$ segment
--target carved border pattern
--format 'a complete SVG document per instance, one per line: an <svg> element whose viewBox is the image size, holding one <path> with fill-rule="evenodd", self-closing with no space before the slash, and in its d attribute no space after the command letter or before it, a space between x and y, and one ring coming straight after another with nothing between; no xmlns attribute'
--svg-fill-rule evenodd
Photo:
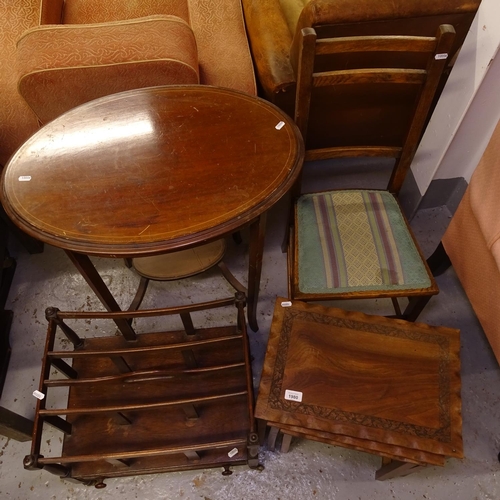
<svg viewBox="0 0 500 500"><path fill-rule="evenodd" d="M355 424L435 440L446 443L451 442L450 394L449 355L449 340L445 335L404 330L396 326L374 324L343 318L334 317L312 312L304 312L291 309L287 309L284 314L269 398L269 403L272 408L291 413L300 413L326 419L337 422ZM316 405L311 405L285 400L281 398L283 380L293 323L295 319L338 327L373 333L382 335L435 344L439 347L440 353L439 360L439 413L440 425L438 429L357 413L344 411L339 408L327 408Z"/></svg>

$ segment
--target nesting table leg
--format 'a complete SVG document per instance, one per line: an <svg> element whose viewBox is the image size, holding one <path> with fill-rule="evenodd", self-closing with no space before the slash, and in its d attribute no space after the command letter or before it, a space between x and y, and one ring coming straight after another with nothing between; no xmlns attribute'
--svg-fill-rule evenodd
<svg viewBox="0 0 500 500"><path fill-rule="evenodd" d="M282 442L281 447L281 452L284 453L288 453L288 451L289 451L292 439L292 435L291 435L287 433L283 432Z"/></svg>
<svg viewBox="0 0 500 500"><path fill-rule="evenodd" d="M376 480L384 480L393 478L398 477L405 476L422 468L424 466L413 463L395 460L387 459L384 458L382 462L381 468L376 471Z"/></svg>
<svg viewBox="0 0 500 500"><path fill-rule="evenodd" d="M268 448L270 451L274 451L276 446L276 442L279 432L279 428L275 427L270 427L268 437Z"/></svg>

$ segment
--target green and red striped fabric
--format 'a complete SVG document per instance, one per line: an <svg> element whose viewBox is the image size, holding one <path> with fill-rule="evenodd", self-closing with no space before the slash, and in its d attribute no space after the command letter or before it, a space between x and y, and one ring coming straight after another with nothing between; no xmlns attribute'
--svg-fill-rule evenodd
<svg viewBox="0 0 500 500"><path fill-rule="evenodd" d="M391 194L385 191L365 190L347 190L303 195L299 200L297 206L297 229L299 264L299 290L304 293L330 293L334 291L388 290L398 288L424 288L430 286L430 281L417 249L409 232L396 200Z"/></svg>

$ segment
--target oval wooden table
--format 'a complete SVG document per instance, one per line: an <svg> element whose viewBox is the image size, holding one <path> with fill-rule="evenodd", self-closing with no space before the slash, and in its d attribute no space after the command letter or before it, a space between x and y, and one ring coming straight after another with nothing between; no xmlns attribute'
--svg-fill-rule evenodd
<svg viewBox="0 0 500 500"><path fill-rule="evenodd" d="M299 174L304 155L303 141L295 124L275 106L259 98L227 89L203 86L168 86L134 90L101 98L73 109L43 127L18 150L3 170L1 200L5 210L18 227L35 238L65 250L108 311L119 311L119 306L99 275L88 256L131 258L166 253L212 241L246 226L250 228L248 288L248 315L250 327L257 331L256 310L260 280L265 227L265 214L291 187ZM135 339L135 333L125 319L116 321L126 339Z"/></svg>

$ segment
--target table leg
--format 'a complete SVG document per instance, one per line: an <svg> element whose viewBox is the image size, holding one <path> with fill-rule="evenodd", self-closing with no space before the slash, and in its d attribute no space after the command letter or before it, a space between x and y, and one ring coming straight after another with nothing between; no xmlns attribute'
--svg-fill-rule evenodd
<svg viewBox="0 0 500 500"><path fill-rule="evenodd" d="M248 304L247 309L249 325L251 329L255 332L259 329L256 316L257 312L257 306L260 284L266 224L266 214L264 213L255 221L250 226L249 259L248 294Z"/></svg>
<svg viewBox="0 0 500 500"><path fill-rule="evenodd" d="M30 441L32 437L33 421L30 420L3 407L0 407L0 435L22 442Z"/></svg>
<svg viewBox="0 0 500 500"><path fill-rule="evenodd" d="M84 278L105 307L110 312L117 312L121 311L120 307L97 271L90 259L87 255L81 254L66 250L65 252ZM114 321L126 340L136 340L136 334L132 327L126 319L115 319Z"/></svg>

